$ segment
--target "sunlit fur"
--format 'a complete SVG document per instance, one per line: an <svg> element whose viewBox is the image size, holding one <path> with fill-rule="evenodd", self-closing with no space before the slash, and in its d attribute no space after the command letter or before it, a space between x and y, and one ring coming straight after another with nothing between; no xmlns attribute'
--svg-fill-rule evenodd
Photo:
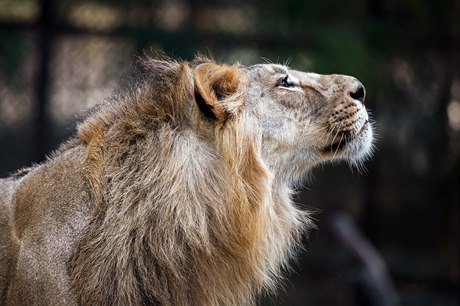
<svg viewBox="0 0 460 306"><path fill-rule="evenodd" d="M362 160L370 153L372 131L364 106L348 96L356 85L356 79L343 76L322 76L294 71L282 66L270 64L245 67L238 65L219 65L206 58L198 58L192 63L146 58L141 61L138 73L130 86L97 107L79 124L77 136L64 145L47 163L25 171L13 179L1 181L1 207L5 212L0 223L2 239L0 275L0 296L2 303L20 304L145 305L253 305L261 294L273 292L277 288L305 230L312 226L308 213L297 208L291 201L293 186L302 180L312 166L330 159ZM337 142L336 135L346 129L349 143L335 152L328 151L327 147ZM288 75L297 86L285 88L278 82L283 75ZM29 213L33 204L35 213Z"/></svg>

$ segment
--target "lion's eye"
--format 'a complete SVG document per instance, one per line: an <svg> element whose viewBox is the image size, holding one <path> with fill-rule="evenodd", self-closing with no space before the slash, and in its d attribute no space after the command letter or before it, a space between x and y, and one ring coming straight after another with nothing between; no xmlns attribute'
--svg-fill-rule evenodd
<svg viewBox="0 0 460 306"><path fill-rule="evenodd" d="M295 86L295 83L294 83L290 81L288 76L287 76L280 78L277 83L277 86L281 87L290 88L291 88Z"/></svg>

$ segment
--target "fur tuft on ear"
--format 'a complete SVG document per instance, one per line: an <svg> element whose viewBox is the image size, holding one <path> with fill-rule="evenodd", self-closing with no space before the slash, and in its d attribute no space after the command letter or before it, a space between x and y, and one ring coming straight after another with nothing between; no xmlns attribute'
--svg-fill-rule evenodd
<svg viewBox="0 0 460 306"><path fill-rule="evenodd" d="M221 102L228 97L237 92L241 77L240 73L236 67L225 65L219 65L212 62L206 62L198 65L195 69L195 95L198 105L205 115L221 120L226 118L229 114L229 110L227 110Z"/></svg>

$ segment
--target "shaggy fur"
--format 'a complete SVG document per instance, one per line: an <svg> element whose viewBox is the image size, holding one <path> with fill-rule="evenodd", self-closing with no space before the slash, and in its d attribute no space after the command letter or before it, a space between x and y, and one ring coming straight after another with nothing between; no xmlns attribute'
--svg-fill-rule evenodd
<svg viewBox="0 0 460 306"><path fill-rule="evenodd" d="M313 164L337 157L358 161L368 154L372 135L365 108L348 96L356 86L356 79L335 75L326 80L311 74L307 76L278 65L240 66L219 65L202 57L191 63L146 58L142 61L134 83L130 87L94 109L78 126L78 135L64 145L47 163L25 171L14 178L0 181L1 208L0 219L1 254L0 279L0 301L7 304L156 305L231 305L254 304L257 297L276 288L304 230L312 226L308 214L296 208L290 198L294 186ZM349 115L340 117L337 107L347 103L354 106ZM298 88L281 81L287 73ZM340 90L340 95L330 92L331 87Z"/></svg>

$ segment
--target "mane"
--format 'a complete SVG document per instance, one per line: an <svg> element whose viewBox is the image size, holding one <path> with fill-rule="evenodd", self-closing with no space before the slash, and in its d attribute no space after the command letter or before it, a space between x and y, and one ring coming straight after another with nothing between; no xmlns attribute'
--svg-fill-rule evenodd
<svg viewBox="0 0 460 306"><path fill-rule="evenodd" d="M257 296L275 289L305 227L309 223L307 214L292 206L289 187L276 184L273 176L260 158L261 134L258 130L257 119L252 117L241 108L244 96L244 78L235 67L228 66L227 72L239 81L238 90L226 98L223 104L233 111L232 116L218 125L211 140L195 132L198 108L194 98L193 68L199 63L178 62L167 59L143 59L140 64L136 81L124 92L96 108L78 127L77 143L87 147L87 179L91 189L93 215L71 264L73 289L81 304L114 305L222 305L255 303ZM201 58L199 62L213 61Z"/></svg>

